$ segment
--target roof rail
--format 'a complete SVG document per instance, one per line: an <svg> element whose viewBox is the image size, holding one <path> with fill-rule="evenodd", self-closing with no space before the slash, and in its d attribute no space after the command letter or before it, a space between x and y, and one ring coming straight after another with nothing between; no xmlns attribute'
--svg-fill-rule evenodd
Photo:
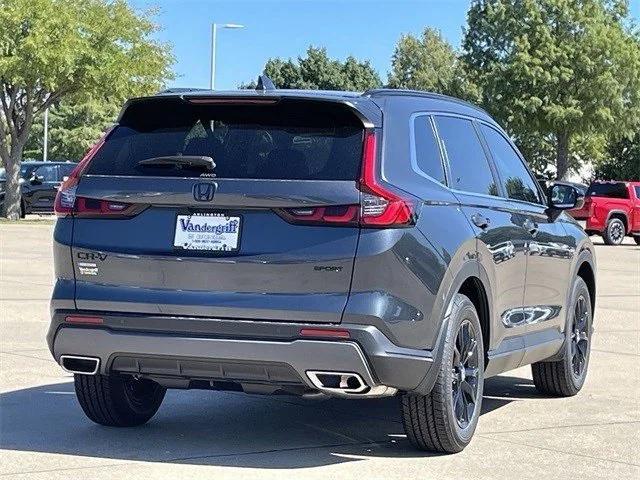
<svg viewBox="0 0 640 480"><path fill-rule="evenodd" d="M417 90L405 89L383 88L371 89L362 93L362 96L390 95L407 96L417 96L425 98L429 98L443 100L454 102L477 110L488 115L488 112L482 108L472 103L458 98L446 95L432 92Z"/></svg>
<svg viewBox="0 0 640 480"><path fill-rule="evenodd" d="M157 94L169 94L184 93L202 91L207 91L210 89L202 88L180 87L176 87L172 88L168 88L164 90L159 91Z"/></svg>

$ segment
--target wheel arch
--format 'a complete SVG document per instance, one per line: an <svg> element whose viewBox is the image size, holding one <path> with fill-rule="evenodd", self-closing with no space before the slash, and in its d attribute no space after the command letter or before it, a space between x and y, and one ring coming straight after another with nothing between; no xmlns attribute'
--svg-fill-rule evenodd
<svg viewBox="0 0 640 480"><path fill-rule="evenodd" d="M470 276L463 281L457 293L463 294L468 297L474 305L478 314L482 331L485 360L485 364L488 362L487 353L489 349L489 341L491 333L489 299L485 286L478 276Z"/></svg>
<svg viewBox="0 0 640 480"><path fill-rule="evenodd" d="M618 209L614 209L608 212L606 223L605 221L605 229L609 221L613 218L619 218L623 223L625 227L625 236L629 232L629 228L628 213L623 210Z"/></svg>
<svg viewBox="0 0 640 480"><path fill-rule="evenodd" d="M493 306L489 279L485 270L475 259L470 259L464 262L451 281L444 286L442 292L439 296L440 300L436 308L440 308L442 322L439 328L439 334L434 346L434 365L439 365L442 359L449 319L449 315L454 296L459 293L465 294L474 304L479 316L482 330L485 361L485 367L487 363L487 353L490 348L492 330L491 326L492 310ZM417 393L427 394L431 391L437 376L437 369L433 368L413 391Z"/></svg>
<svg viewBox="0 0 640 480"><path fill-rule="evenodd" d="M596 290L596 286L595 273L592 264L588 261L585 258L579 265L575 276L582 278L586 284L589 291L591 307L592 307L592 315L595 310Z"/></svg>

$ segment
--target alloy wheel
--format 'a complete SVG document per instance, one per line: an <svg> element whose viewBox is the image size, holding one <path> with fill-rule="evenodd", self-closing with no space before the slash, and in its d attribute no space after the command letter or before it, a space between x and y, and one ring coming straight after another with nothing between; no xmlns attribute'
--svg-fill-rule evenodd
<svg viewBox="0 0 640 480"><path fill-rule="evenodd" d="M138 379L130 377L125 380L124 388L126 396L131 406L140 410L144 410L152 399L158 394L158 391L161 387L157 383L147 379Z"/></svg>
<svg viewBox="0 0 640 480"><path fill-rule="evenodd" d="M616 243L616 244L621 242L624 236L624 227L622 223L620 222L614 222L610 227L610 236L614 243Z"/></svg>
<svg viewBox="0 0 640 480"><path fill-rule="evenodd" d="M459 427L463 429L467 428L472 420L479 403L478 394L479 379L478 356L478 347L477 334L469 321L465 320L460 324L456 337L452 362L452 401L454 414Z"/></svg>
<svg viewBox="0 0 640 480"><path fill-rule="evenodd" d="M581 294L576 301L574 312L574 318L572 323L571 342L571 360L572 374L575 379L580 379L586 370L589 353L589 311L586 298Z"/></svg>

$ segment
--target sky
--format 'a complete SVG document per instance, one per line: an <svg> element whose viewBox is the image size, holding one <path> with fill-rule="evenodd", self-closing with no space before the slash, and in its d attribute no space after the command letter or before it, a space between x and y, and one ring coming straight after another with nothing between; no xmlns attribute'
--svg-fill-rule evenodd
<svg viewBox="0 0 640 480"><path fill-rule="evenodd" d="M217 30L216 89L235 89L240 83L252 81L261 73L265 63L271 57L295 58L304 53L309 45L326 47L329 56L343 60L350 54L361 60L368 59L384 81L391 67L391 58L394 47L401 35L408 33L418 35L427 26L439 29L447 40L459 48L470 0L275 0L129 0L135 10L158 9L155 20L160 26L156 39L172 44L176 61L174 68L177 78L168 85L175 87L209 87L211 24L235 23L245 25L241 30ZM640 0L631 0L631 15L640 20Z"/></svg>

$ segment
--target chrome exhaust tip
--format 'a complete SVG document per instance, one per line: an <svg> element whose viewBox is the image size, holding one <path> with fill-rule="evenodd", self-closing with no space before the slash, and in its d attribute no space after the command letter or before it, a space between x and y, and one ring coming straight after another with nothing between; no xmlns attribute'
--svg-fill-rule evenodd
<svg viewBox="0 0 640 480"><path fill-rule="evenodd" d="M79 356L69 355L61 355L60 360L60 365L65 371L73 374L94 375L98 372L100 360L99 358Z"/></svg>
<svg viewBox="0 0 640 480"><path fill-rule="evenodd" d="M369 389L359 374L347 372L308 371L307 374L313 385L320 391L344 394L361 394Z"/></svg>

